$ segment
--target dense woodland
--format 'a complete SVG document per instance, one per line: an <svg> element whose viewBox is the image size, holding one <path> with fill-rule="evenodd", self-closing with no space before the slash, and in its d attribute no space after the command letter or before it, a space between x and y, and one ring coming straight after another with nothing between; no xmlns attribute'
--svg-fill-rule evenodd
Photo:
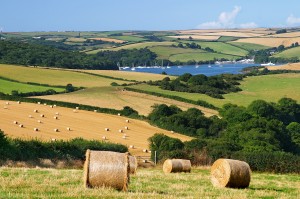
<svg viewBox="0 0 300 199"><path fill-rule="evenodd" d="M183 143L179 140L160 135L156 135L150 139L151 150L158 150L158 158L161 160L167 158L186 158L191 159L196 163L203 164L199 158L205 159L206 163L210 163L214 160L221 157L236 157L247 160L252 156L252 160L261 161L261 163L272 161L278 163L279 158L288 158L285 161L286 167L278 168L273 164L274 170L284 172L295 164L298 164L293 171L300 172L300 105L294 100L287 98L283 98L276 103L269 103L262 100L253 101L248 107L244 107L231 104L227 104L219 111L221 118L214 116L207 119L200 110L194 108L183 111L174 106L160 105L156 106L153 111L149 116L149 120L154 124L162 128L194 137L192 141ZM272 168L262 165L258 162L251 162L259 170L265 169L270 171Z"/></svg>
<svg viewBox="0 0 300 199"><path fill-rule="evenodd" d="M212 97L221 99L224 97L221 95L228 93L241 91L241 89L237 86L241 84L237 81L243 80L243 75L232 75L228 74L212 76L208 77L202 74L192 76L190 73L186 73L171 81L169 77L164 78L163 80L159 81L152 82L151 80L148 84L153 85L158 85L161 89L174 91L194 93L200 93L208 95Z"/></svg>
<svg viewBox="0 0 300 199"><path fill-rule="evenodd" d="M105 51L92 55L87 54L76 51L64 50L56 48L51 46L32 43L27 43L19 41L0 41L0 63L11 64L16 64L30 66L39 66L52 67L65 68L86 69L119 70L118 65L143 65L152 61L156 59L156 54L147 49L140 49L113 51Z"/></svg>

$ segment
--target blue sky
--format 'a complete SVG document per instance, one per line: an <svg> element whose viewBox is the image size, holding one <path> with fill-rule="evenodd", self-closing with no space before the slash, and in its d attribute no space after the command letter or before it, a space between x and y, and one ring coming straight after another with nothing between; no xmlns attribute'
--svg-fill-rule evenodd
<svg viewBox="0 0 300 199"><path fill-rule="evenodd" d="M266 27L300 27L300 0L234 0L79 0L3 0L0 4L0 30L7 32L18 31L65 31L69 30L80 31L127 30L170 30L188 29L231 28Z"/></svg>

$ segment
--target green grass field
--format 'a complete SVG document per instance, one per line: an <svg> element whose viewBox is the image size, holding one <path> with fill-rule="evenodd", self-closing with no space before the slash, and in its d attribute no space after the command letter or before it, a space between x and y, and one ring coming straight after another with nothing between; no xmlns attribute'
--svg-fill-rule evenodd
<svg viewBox="0 0 300 199"><path fill-rule="evenodd" d="M165 94L177 96L188 99L195 100L203 100L208 102L218 107L222 107L226 103L231 103L240 105L244 106L248 106L252 101L259 99L265 100L271 102L276 102L283 97L288 97L297 100L298 104L300 101L300 87L295 85L300 85L300 74L289 74L284 74L272 75L249 77L242 81L240 87L243 91L236 93L232 93L224 95L225 99L219 99L213 98L203 94L189 93L180 92L165 90L160 89L159 87L142 84L133 86L133 88L155 92Z"/></svg>
<svg viewBox="0 0 300 199"><path fill-rule="evenodd" d="M200 49L182 48L178 48L170 46L152 46L154 47L149 47L148 49L157 54L159 59L169 59L170 57L171 56L180 54L195 53L202 53L206 51Z"/></svg>
<svg viewBox="0 0 300 199"><path fill-rule="evenodd" d="M170 61L175 61L179 60L185 62L186 62L190 60L201 61L206 61L211 60L224 58L229 60L233 60L239 58L239 56L229 55L222 54L216 53L211 53L205 52L207 53L190 53L178 54L170 56Z"/></svg>
<svg viewBox="0 0 300 199"><path fill-rule="evenodd" d="M0 92L2 92L6 94L11 94L11 91L16 90L23 93L36 91L37 92L45 91L49 89L52 89L58 92L61 92L65 90L66 89L60 88L50 87L40 86L32 85L21 83L9 81L1 79L0 80Z"/></svg>
<svg viewBox="0 0 300 199"><path fill-rule="evenodd" d="M292 48L281 52L273 55L274 57L289 58L295 57L300 58L300 47L294 47L296 48Z"/></svg>
<svg viewBox="0 0 300 199"><path fill-rule="evenodd" d="M237 42L227 42L233 45L249 51L252 50L261 50L269 48L270 48L272 47L262 45L249 43Z"/></svg>
<svg viewBox="0 0 300 199"><path fill-rule="evenodd" d="M239 37L227 36L222 36L216 41L220 42L224 42L237 40L238 38Z"/></svg>
<svg viewBox="0 0 300 199"><path fill-rule="evenodd" d="M2 167L0 170L0 198L80 198L153 198L157 199L164 198L219 198L230 199L253 198L279 198L283 199L298 198L300 194L300 178L298 175L288 174L281 175L277 174L261 173L252 172L251 181L249 188L243 189L214 188L210 182L209 170L200 168L194 169L189 173L164 174L160 168L152 169L139 169L137 175L130 176L129 192L120 192L110 188L102 188L88 189L83 186L83 170L32 169L22 168L8 168Z"/></svg>
<svg viewBox="0 0 300 199"><path fill-rule="evenodd" d="M138 42L147 40L143 38L138 36L133 36L127 35L129 36L111 36L111 38L113 38L126 41L131 42Z"/></svg>
<svg viewBox="0 0 300 199"><path fill-rule="evenodd" d="M23 82L32 82L53 85L60 85L64 86L70 83L74 86L81 87L79 86L88 87L95 87L110 86L111 82L116 82L120 84L127 83L127 81L123 81L94 76L92 75L84 74L76 72L59 70L52 69L38 68L19 66L12 65L0 64L0 72L1 76Z"/></svg>

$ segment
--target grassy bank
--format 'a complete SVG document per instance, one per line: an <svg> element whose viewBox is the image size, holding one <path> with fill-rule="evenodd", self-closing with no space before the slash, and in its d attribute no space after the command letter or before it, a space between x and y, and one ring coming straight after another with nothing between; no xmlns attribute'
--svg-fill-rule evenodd
<svg viewBox="0 0 300 199"><path fill-rule="evenodd" d="M252 177L249 189L222 189L214 188L210 182L209 170L197 168L192 170L192 173L172 174L165 175L161 169L144 169L138 170L137 176L131 176L129 191L126 193L104 188L94 189L85 189L82 182L83 174L83 170L66 170L44 169L5 168L0 168L0 183L1 185L0 198L156 198L239 198L297 198L300 193L300 180L299 176L290 174L288 175L281 175L265 173L252 173Z"/></svg>

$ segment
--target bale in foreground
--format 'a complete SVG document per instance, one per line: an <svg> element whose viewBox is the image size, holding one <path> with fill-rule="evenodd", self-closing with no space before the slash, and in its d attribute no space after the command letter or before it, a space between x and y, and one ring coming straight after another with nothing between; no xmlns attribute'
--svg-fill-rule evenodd
<svg viewBox="0 0 300 199"><path fill-rule="evenodd" d="M251 177L251 171L250 167L246 162L237 160L227 159L217 159L219 160L215 161L211 168L211 181L214 187L219 187L240 188L245 188L249 186Z"/></svg>
<svg viewBox="0 0 300 199"><path fill-rule="evenodd" d="M86 160L84 166L84 183L85 187L102 187L100 186L111 187L120 190L127 191L128 187L129 179L129 173L130 169L129 164L129 158L127 153L122 153L106 151L97 151L87 150L86 155Z"/></svg>
<svg viewBox="0 0 300 199"><path fill-rule="evenodd" d="M164 173L168 173L183 172L190 172L191 170L191 164L190 160L180 159L168 159L164 162L163 167L163 169Z"/></svg>
<svg viewBox="0 0 300 199"><path fill-rule="evenodd" d="M130 172L130 174L136 174L136 172L138 165L137 158L135 156L131 156L130 154L129 158Z"/></svg>

